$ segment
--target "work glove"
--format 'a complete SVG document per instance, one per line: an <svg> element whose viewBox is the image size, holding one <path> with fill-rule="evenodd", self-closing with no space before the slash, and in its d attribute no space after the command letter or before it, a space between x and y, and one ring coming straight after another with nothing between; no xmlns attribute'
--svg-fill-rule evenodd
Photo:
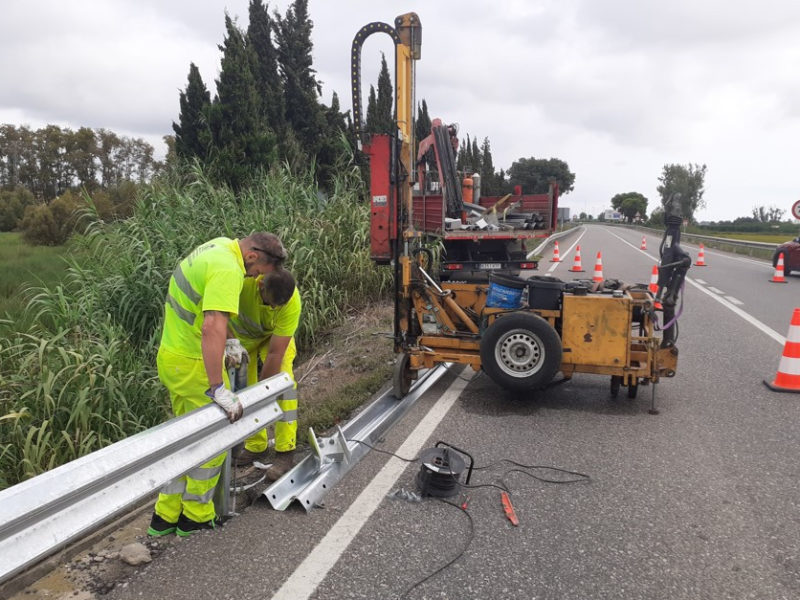
<svg viewBox="0 0 800 600"><path fill-rule="evenodd" d="M210 388L204 393L223 409L230 422L233 423L243 416L243 407L234 393L227 389L222 383Z"/></svg>
<svg viewBox="0 0 800 600"><path fill-rule="evenodd" d="M225 353L225 364L226 368L239 367L243 359L247 354L246 350L238 339L234 338L230 338L226 340Z"/></svg>

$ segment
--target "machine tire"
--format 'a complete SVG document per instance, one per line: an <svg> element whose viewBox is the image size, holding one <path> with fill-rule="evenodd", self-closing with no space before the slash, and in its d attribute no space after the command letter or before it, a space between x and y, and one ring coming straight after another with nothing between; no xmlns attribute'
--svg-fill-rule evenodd
<svg viewBox="0 0 800 600"><path fill-rule="evenodd" d="M622 383L622 376L618 376L614 375L615 376L611 376L610 389L610 394L612 398L617 398L619 393L620 388Z"/></svg>
<svg viewBox="0 0 800 600"><path fill-rule="evenodd" d="M402 353L397 359L393 371L393 394L399 400L405 397L409 391L416 374L409 368L410 359L408 354Z"/></svg>
<svg viewBox="0 0 800 600"><path fill-rule="evenodd" d="M638 385L638 381L635 383L629 384L628 388L627 389L627 397L630 399L634 399L637 397L639 384Z"/></svg>
<svg viewBox="0 0 800 600"><path fill-rule="evenodd" d="M549 383L560 368L562 357L562 346L560 337L545 319L531 313L515 312L498 318L490 325L481 339L480 350L482 368L491 379L503 388L516 391L527 391L543 387Z"/></svg>

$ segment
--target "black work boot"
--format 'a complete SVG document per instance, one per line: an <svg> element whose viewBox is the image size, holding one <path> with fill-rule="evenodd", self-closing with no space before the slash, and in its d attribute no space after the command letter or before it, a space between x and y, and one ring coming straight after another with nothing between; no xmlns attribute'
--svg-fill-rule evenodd
<svg viewBox="0 0 800 600"><path fill-rule="evenodd" d="M150 536L157 537L175 533L177 523L171 523L167 521L154 512L152 516L150 524L146 533Z"/></svg>
<svg viewBox="0 0 800 600"><path fill-rule="evenodd" d="M204 522L195 522L183 514L181 514L177 523L176 532L179 537L187 537L199 531L208 530L214 530L221 526L221 520L217 517Z"/></svg>

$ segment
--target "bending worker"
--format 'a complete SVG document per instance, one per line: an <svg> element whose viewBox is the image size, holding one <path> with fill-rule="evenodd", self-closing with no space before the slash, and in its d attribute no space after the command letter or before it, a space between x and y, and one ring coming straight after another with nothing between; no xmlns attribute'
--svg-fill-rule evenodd
<svg viewBox="0 0 800 600"><path fill-rule="evenodd" d="M162 335L157 357L158 376L169 392L173 413L178 416L213 402L220 406L233 424L243 414L241 405L230 390L226 371L223 367L226 351L228 316L238 314L240 292L246 279L270 273L281 266L286 257L286 252L277 236L259 231L241 240L219 237L199 246L180 262L169 282ZM214 529L217 523L213 501L214 491L226 454L223 453L164 487L159 495L148 531L149 535L159 536L176 532L181 537L202 529Z"/></svg>
<svg viewBox="0 0 800 600"><path fill-rule="evenodd" d="M245 281L239 301L239 314L230 320L229 327L248 353L248 372L247 385L253 385L258 381L274 376L283 370L294 380L294 388L277 401L284 414L275 424L275 445L276 457L266 474L268 480L275 481L293 466L296 441L298 400L297 395L297 385L293 373L293 364L296 354L294 336L297 329L301 312L301 299L292 274L281 267L261 278ZM265 460L267 453L267 432L265 428L246 440L244 449L236 459L237 466L247 465L256 460Z"/></svg>

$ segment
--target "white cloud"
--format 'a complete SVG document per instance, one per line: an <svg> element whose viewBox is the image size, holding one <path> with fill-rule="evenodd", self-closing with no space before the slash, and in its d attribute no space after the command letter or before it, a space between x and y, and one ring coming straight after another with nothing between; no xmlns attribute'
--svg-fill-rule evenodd
<svg viewBox="0 0 800 600"><path fill-rule="evenodd" d="M508 168L514 159L530 156L563 158L577 174L575 191L564 198L566 204L596 215L618 191L640 191L657 204L657 178L666 162L708 164L705 219L720 219L746 215L759 203L787 208L800 196L794 175L800 142L800 52L800 4L787 0L637 2L632 0L515 0L501 3L473 0L400 4L362 0L339 2L311 0L309 9L314 25L314 60L327 102L335 89L345 110L350 107L349 60L351 39L361 26L376 20L392 23L398 13L415 9L423 24L422 60L417 64L417 100L426 99L433 115L461 123L461 133L490 139L496 168ZM158 147L178 114L178 92L185 87L190 62L195 62L212 94L218 71L225 10L246 27L248 0L229 0L222 4L192 0L133 0L66 2L13 0L5 2L0 29L0 120L19 124L105 127L122 134L143 137ZM387 36L373 36L364 47L364 91L376 80L381 49L392 62L393 48ZM269 8L283 14L290 1L269 2Z"/></svg>

